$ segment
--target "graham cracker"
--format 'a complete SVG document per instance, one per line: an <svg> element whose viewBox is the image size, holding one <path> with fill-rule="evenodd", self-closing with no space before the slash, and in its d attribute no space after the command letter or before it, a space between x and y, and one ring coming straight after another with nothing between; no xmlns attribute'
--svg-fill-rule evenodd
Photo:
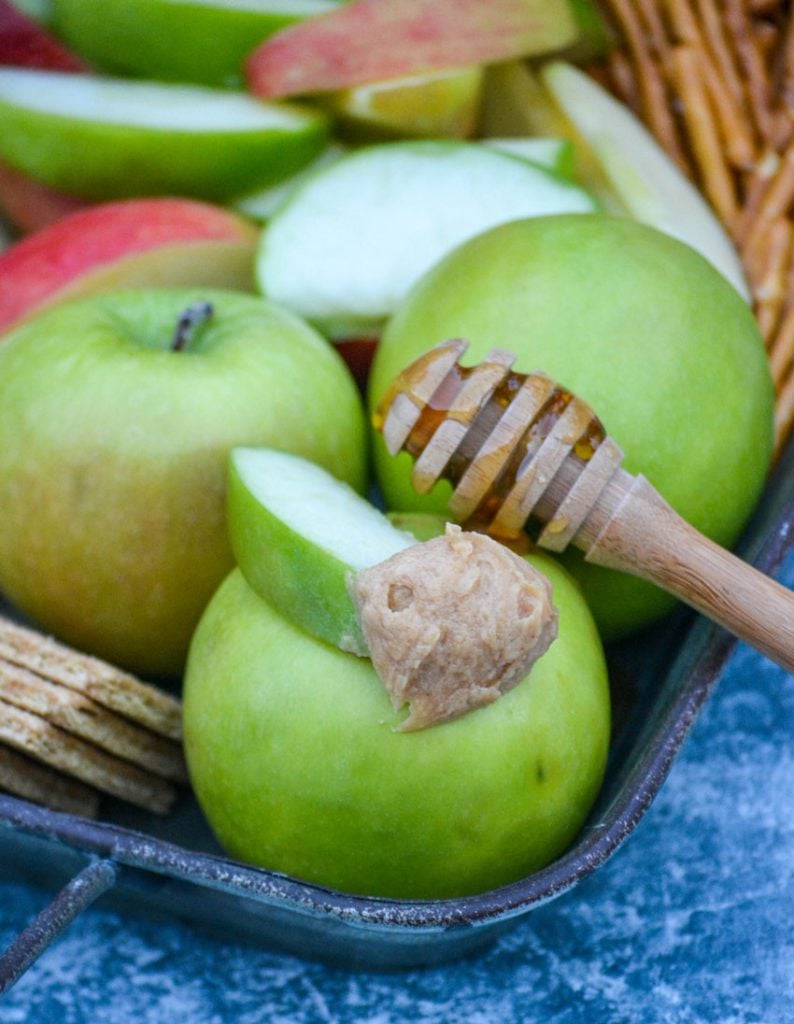
<svg viewBox="0 0 794 1024"><path fill-rule="evenodd" d="M85 695L45 679L19 666L0 660L0 698L19 708L36 714L64 730L148 771L177 783L187 783L187 774L181 748L175 743L140 727L103 708Z"/></svg>
<svg viewBox="0 0 794 1024"><path fill-rule="evenodd" d="M158 814L168 813L175 799L177 793L171 784L107 753L66 732L37 715L19 708L0 697L0 741L33 758L104 792Z"/></svg>
<svg viewBox="0 0 794 1024"><path fill-rule="evenodd" d="M0 789L12 795L44 806L50 809L89 818L97 817L99 797L97 792L79 782L67 778L0 744Z"/></svg>
<svg viewBox="0 0 794 1024"><path fill-rule="evenodd" d="M178 700L101 660L78 652L50 638L17 624L6 617L0 616L0 659L10 662L84 695L106 708L154 732L177 742L181 741L181 706Z"/></svg>

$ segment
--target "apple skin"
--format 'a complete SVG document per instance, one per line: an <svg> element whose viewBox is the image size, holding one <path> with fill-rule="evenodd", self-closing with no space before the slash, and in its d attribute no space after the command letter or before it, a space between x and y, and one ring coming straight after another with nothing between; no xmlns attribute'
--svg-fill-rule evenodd
<svg viewBox="0 0 794 1024"><path fill-rule="evenodd" d="M285 29L266 40L247 58L246 67L249 87L255 96L270 98L334 91L407 76L499 61L557 51L575 42L584 26L573 5L565 0L491 0L487 3L462 3L458 0L414 0L408 3L389 4L376 0L353 0L332 12Z"/></svg>
<svg viewBox="0 0 794 1024"><path fill-rule="evenodd" d="M50 188L0 162L0 210L7 220L23 233L34 232L85 206L85 201Z"/></svg>
<svg viewBox="0 0 794 1024"><path fill-rule="evenodd" d="M205 612L191 646L184 692L184 727L187 758L194 790L220 842L235 857L315 883L353 893L402 898L448 898L479 892L514 881L550 862L567 847L580 828L601 784L609 736L609 699L606 672L597 631L576 585L550 556L537 555L530 560L552 579L560 620L560 635L526 680L495 703L451 722L414 733L394 732L401 715L392 711L384 688L369 662L310 637L253 594L238 569L227 578Z"/></svg>
<svg viewBox="0 0 794 1024"><path fill-rule="evenodd" d="M0 64L21 67L44 68L69 72L86 72L91 69L80 57L70 51L35 20L8 0L0 0Z"/></svg>
<svg viewBox="0 0 794 1024"><path fill-rule="evenodd" d="M290 12L290 4L283 4L281 13L263 11L254 4L245 5L165 0L54 0L54 26L60 37L99 67L119 74L217 86L238 87L242 84L242 65L248 54L272 33L309 15ZM314 15L333 10L333 4L318 2Z"/></svg>
<svg viewBox="0 0 794 1024"><path fill-rule="evenodd" d="M771 459L774 395L762 340L751 314L736 292L705 259L681 243L643 225L601 214L536 218L505 225L477 237L441 261L417 285L390 322L377 349L370 377L370 401L375 406L391 380L421 353L447 337L464 337L472 342L465 362L477 363L496 345L517 353L516 370L543 370L589 403L626 454L625 469L643 473L687 520L721 544L732 544L757 500ZM605 638L612 639L646 625L671 607L672 599L646 583L587 564L579 552L570 548L565 561L580 580ZM443 510L451 490L441 483L424 499L410 485L411 458L405 454L391 459L378 436L375 451L378 477L390 508Z"/></svg>
<svg viewBox="0 0 794 1024"><path fill-rule="evenodd" d="M178 195L224 203L241 194L285 180L311 162L324 148L329 134L329 117L314 107L280 103L277 109L256 103L238 92L202 87L0 66L0 157L16 169L54 189L95 202L149 195ZM202 117L188 128L167 118L188 106ZM262 114L256 126L241 127L233 113L243 108L247 117ZM121 116L128 102L143 118L136 124ZM218 106L229 120L227 127L220 118Z"/></svg>
<svg viewBox="0 0 794 1024"><path fill-rule="evenodd" d="M241 217L214 205L180 198L153 198L107 203L76 212L16 244L0 258L0 334L55 303L123 287L197 285L253 290L253 263L259 232Z"/></svg>
<svg viewBox="0 0 794 1024"><path fill-rule="evenodd" d="M115 293L60 306L15 331L0 347L0 588L28 617L72 645L144 674L173 674L182 669L192 630L211 595L233 564L225 526L224 503L228 451L238 444L262 444L291 451L316 461L360 490L365 484L365 426L358 392L345 366L332 347L296 317L263 300L231 292L162 290ZM216 313L183 353L167 351L179 315L194 302L211 301Z"/></svg>

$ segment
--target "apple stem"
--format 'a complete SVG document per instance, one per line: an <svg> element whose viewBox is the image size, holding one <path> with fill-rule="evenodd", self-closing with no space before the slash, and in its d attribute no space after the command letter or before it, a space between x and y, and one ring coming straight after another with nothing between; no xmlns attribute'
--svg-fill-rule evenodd
<svg viewBox="0 0 794 1024"><path fill-rule="evenodd" d="M180 316L175 329L171 346L171 350L175 352L183 351L190 342L197 329L208 321L214 315L214 308L210 302L200 302L188 307Z"/></svg>

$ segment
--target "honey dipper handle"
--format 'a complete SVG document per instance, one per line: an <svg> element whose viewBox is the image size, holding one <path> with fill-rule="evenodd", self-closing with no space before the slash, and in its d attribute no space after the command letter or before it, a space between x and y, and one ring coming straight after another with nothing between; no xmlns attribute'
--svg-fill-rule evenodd
<svg viewBox="0 0 794 1024"><path fill-rule="evenodd" d="M642 476L633 477L621 470L618 477L596 505L581 531L587 561L633 574L658 585L718 623L790 672L794 672L794 594L701 534L678 515Z"/></svg>

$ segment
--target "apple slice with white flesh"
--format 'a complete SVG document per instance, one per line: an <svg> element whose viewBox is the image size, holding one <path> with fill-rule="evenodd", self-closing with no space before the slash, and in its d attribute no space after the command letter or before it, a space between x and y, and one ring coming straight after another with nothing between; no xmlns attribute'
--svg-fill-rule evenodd
<svg viewBox="0 0 794 1024"><path fill-rule="evenodd" d="M49 186L88 199L171 194L221 200L285 179L309 162L323 149L328 133L328 116L298 105L260 103L238 92L12 68L0 68L0 156L10 165Z"/></svg>
<svg viewBox="0 0 794 1024"><path fill-rule="evenodd" d="M264 229L257 265L258 281L263 293L313 322L326 334L339 339L376 333L412 286L438 260L462 242L496 225L519 218L566 212L593 212L598 206L584 189L529 163L473 143L444 141L391 143L362 149L345 157L314 176L292 194Z"/></svg>
<svg viewBox="0 0 794 1024"><path fill-rule="evenodd" d="M256 49L247 63L249 85L255 95L270 98L337 90L395 78L557 51L576 42L583 26L571 0L387 0L355 0L333 12L281 31Z"/></svg>
<svg viewBox="0 0 794 1024"><path fill-rule="evenodd" d="M289 195L318 171L330 165L349 152L349 148L333 140L313 162L285 181L247 194L234 200L232 206L242 214L260 222L268 221ZM506 138L488 138L480 141L485 146L537 165L555 174L569 179L573 178L575 157L573 144L567 139L510 137ZM2 201L3 170L0 166L0 206Z"/></svg>
<svg viewBox="0 0 794 1024"><path fill-rule="evenodd" d="M232 450L227 495L227 519L233 552L249 585L275 609L314 636L351 653L370 657L396 711L408 706L411 711L399 730L421 729L489 704L521 682L557 636L557 612L552 602L551 585L543 573L493 539L449 525L445 535L420 542L398 530L372 506L324 470L296 456L267 449L239 448Z"/></svg>
<svg viewBox="0 0 794 1024"><path fill-rule="evenodd" d="M233 207L242 214L260 222L265 222L270 218L291 193L318 171L328 166L346 154L350 150L338 142L332 141L322 151L316 159L283 182L255 190L237 198L232 203Z"/></svg>
<svg viewBox="0 0 794 1024"><path fill-rule="evenodd" d="M552 98L586 144L604 176L630 216L688 244L711 262L748 302L750 296L740 260L731 241L711 208L633 113L583 72L564 62L556 61L544 66L540 73L542 81Z"/></svg>
<svg viewBox="0 0 794 1024"><path fill-rule="evenodd" d="M111 72L169 81L192 82L209 85L232 86L241 84L243 61L263 40L284 27L333 10L338 4L331 0L54 0L54 26L59 36L97 66Z"/></svg>
<svg viewBox="0 0 794 1024"><path fill-rule="evenodd" d="M361 141L405 137L448 138L466 139L474 134L478 119L484 72L480 65L449 69L402 77L323 94L318 98L335 119L338 131L352 141Z"/></svg>
<svg viewBox="0 0 794 1024"><path fill-rule="evenodd" d="M347 586L351 575L378 563L416 543L413 537L394 527L385 516L348 486L320 467L297 456L266 448L236 448L231 453L227 497L227 519L232 548L239 566L251 588L283 614L314 636L363 657L369 654Z"/></svg>

